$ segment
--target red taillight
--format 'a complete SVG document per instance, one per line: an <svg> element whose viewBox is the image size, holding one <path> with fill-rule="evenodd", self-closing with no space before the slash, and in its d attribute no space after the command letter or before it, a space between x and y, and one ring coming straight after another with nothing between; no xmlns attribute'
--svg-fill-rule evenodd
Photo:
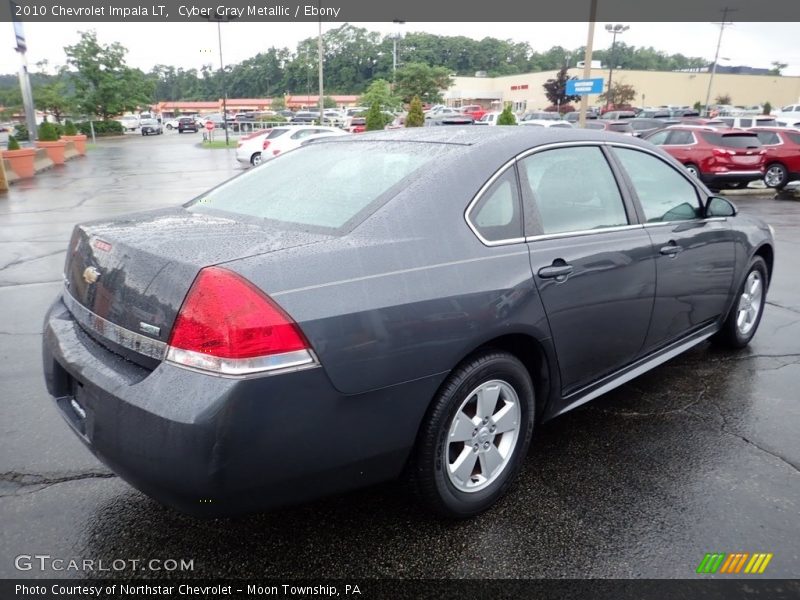
<svg viewBox="0 0 800 600"><path fill-rule="evenodd" d="M262 146L262 150L267 150L270 144L270 141L266 139L263 142Z"/></svg>
<svg viewBox="0 0 800 600"><path fill-rule="evenodd" d="M200 271L184 301L176 320L170 338L167 359L182 365L230 375L243 375L257 372L312 364L314 360L311 354L309 345L295 322L266 295L241 276L220 267L207 267Z"/></svg>

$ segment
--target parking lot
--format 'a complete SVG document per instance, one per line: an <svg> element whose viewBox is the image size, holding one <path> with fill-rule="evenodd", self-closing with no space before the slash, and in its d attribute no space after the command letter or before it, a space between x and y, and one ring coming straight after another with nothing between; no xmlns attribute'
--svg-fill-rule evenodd
<svg viewBox="0 0 800 600"><path fill-rule="evenodd" d="M800 370L800 197L767 193L730 196L742 211L758 214L775 227L777 243L775 275L761 327L751 346L739 353L722 352L704 344L624 386L536 430L530 454L514 489L494 510L465 522L441 522L421 511L400 482L273 512L229 520L200 521L164 508L115 477L86 450L62 420L44 387L40 357L42 315L60 289L65 250L73 223L181 203L240 171L231 150L199 149L200 135L168 132L161 136L132 135L101 141L84 157L15 185L0 201L0 398L0 577L83 577L84 572L16 570L15 557L26 553L81 560L192 559L194 571L169 573L176 577L619 577L691 577L706 552L773 552L768 577L795 578L800 572L800 409L797 386ZM165 576L164 572L111 572L110 576Z"/></svg>

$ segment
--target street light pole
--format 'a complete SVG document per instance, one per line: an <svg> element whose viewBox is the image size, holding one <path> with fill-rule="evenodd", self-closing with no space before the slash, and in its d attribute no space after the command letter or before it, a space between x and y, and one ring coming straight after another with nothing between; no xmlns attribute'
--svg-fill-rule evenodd
<svg viewBox="0 0 800 600"><path fill-rule="evenodd" d="M612 92L612 84L615 54L615 50L616 36L628 30L630 26L618 24L612 26L611 24L606 24L605 28L607 32L612 33L612 44L610 58L608 87L606 95L606 111L608 110Z"/></svg>
<svg viewBox="0 0 800 600"><path fill-rule="evenodd" d="M597 7L597 0L591 0L587 42L584 55L584 61L583 78L588 79L591 75L591 67L593 47L594 30L595 26ZM579 116L579 125L582 129L586 124L586 116L588 108L588 96L584 94L581 97L581 104Z"/></svg>
<svg viewBox="0 0 800 600"><path fill-rule="evenodd" d="M221 69L221 78L223 93L223 126L225 134L225 144L227 149L229 142L229 136L227 118L227 91L222 50L221 29L221 19L217 19L218 31L219 52Z"/></svg>
<svg viewBox="0 0 800 600"><path fill-rule="evenodd" d="M391 36L393 43L393 52L392 77L392 85L394 86L396 82L397 56L397 43L401 36L400 32L396 31ZM400 25L405 24L405 21L396 18L392 20L396 25Z"/></svg>
<svg viewBox="0 0 800 600"><path fill-rule="evenodd" d="M705 102L704 114L707 116L709 113L709 106L714 77L716 72L717 65L719 58L721 43L725 27L731 24L727 22L727 14L736 10L725 7L723 10L723 20L719 23L720 27L720 30L713 64L709 80Z"/></svg>

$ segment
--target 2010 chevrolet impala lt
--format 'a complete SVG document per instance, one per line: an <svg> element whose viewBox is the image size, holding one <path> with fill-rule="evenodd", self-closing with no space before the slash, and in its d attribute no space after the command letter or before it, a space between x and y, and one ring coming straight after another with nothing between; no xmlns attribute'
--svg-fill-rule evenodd
<svg viewBox="0 0 800 600"><path fill-rule="evenodd" d="M614 134L582 130L466 127L410 129L319 141L270 160L181 206L76 226L67 252L64 287L45 318L44 361L48 389L68 424L97 457L132 485L162 502L191 513L210 515L258 510L403 476L411 478L425 504L440 514L462 518L486 510L506 492L520 468L536 425L585 403L709 338L735 348L745 347L758 329L774 264L771 228L712 194L680 164L650 143Z"/></svg>

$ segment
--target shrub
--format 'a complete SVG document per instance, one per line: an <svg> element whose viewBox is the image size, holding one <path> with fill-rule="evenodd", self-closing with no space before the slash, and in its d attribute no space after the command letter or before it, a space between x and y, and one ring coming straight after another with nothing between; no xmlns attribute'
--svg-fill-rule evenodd
<svg viewBox="0 0 800 600"><path fill-rule="evenodd" d="M763 105L763 114L766 115L770 115L772 110L772 106L770 102L766 101Z"/></svg>
<svg viewBox="0 0 800 600"><path fill-rule="evenodd" d="M704 108L701 102L699 100L694 103L693 108L696 112L700 113L702 112Z"/></svg>
<svg viewBox="0 0 800 600"><path fill-rule="evenodd" d="M7 150L11 151L15 150L19 150L21 149L19 144L17 140L13 135L9 135L8 137L7 146Z"/></svg>
<svg viewBox="0 0 800 600"><path fill-rule="evenodd" d="M19 141L29 141L29 132L27 128L26 124L21 123L15 126L15 138Z"/></svg>
<svg viewBox="0 0 800 600"><path fill-rule="evenodd" d="M570 104L563 104L559 106L555 105L551 105L544 109L545 112L555 112L560 111L560 114L564 114L570 112L576 112L578 109L574 105Z"/></svg>
<svg viewBox="0 0 800 600"><path fill-rule="evenodd" d="M63 135L70 136L74 136L78 134L78 130L73 122L68 119L65 123L63 130Z"/></svg>
<svg viewBox="0 0 800 600"><path fill-rule="evenodd" d="M405 127L420 127L424 125L424 115L420 98L418 96L414 96L410 103L408 114L405 121Z"/></svg>
<svg viewBox="0 0 800 600"><path fill-rule="evenodd" d="M117 135L123 134L124 132L122 124L114 120L108 120L104 121L94 121L94 130L97 137ZM91 127L90 122L86 121L77 124L77 128L83 135L91 135Z"/></svg>
<svg viewBox="0 0 800 600"><path fill-rule="evenodd" d="M497 126L510 125L516 125L516 118L511 109L511 105L507 105L499 116L497 120Z"/></svg>
<svg viewBox="0 0 800 600"><path fill-rule="evenodd" d="M58 132L56 128L52 123L48 122L44 122L38 129L38 140L44 142L48 142L57 141L59 138Z"/></svg>
<svg viewBox="0 0 800 600"><path fill-rule="evenodd" d="M366 116L366 131L382 130L385 125L384 115L381 111L379 102L373 102Z"/></svg>

